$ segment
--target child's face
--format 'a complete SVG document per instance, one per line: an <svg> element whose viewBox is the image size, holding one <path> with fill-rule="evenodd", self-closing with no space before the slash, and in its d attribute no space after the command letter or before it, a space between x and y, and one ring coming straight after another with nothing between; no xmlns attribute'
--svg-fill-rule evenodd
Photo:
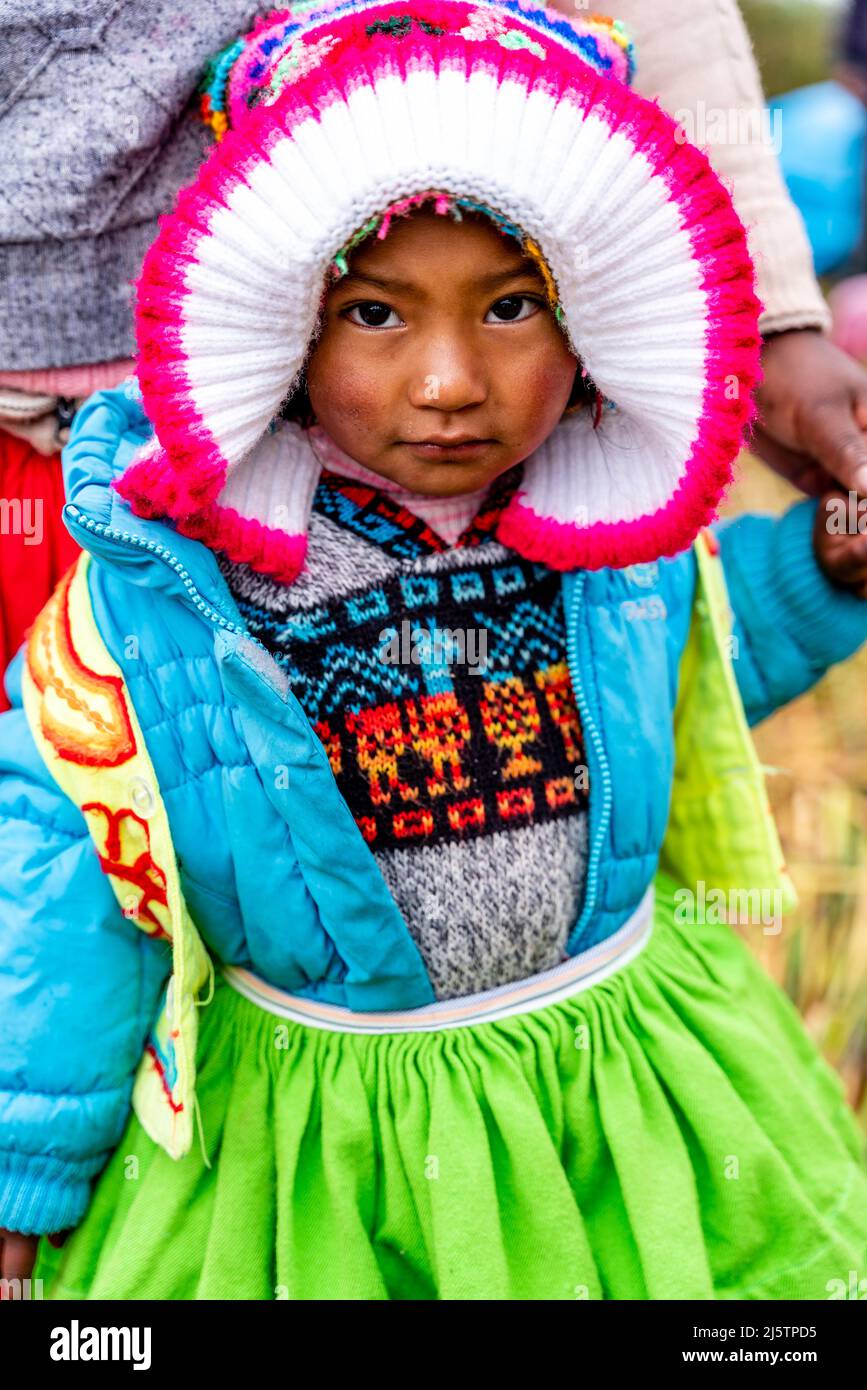
<svg viewBox="0 0 867 1390"><path fill-rule="evenodd" d="M347 274L331 288L325 302L322 331L307 367L307 390L319 425L357 462L413 491L434 496L451 496L479 489L538 448L556 426L569 399L578 364L546 303L542 277L514 240L503 236L488 222L470 217L458 222L425 206L395 224L385 239L363 243L352 256Z"/></svg>

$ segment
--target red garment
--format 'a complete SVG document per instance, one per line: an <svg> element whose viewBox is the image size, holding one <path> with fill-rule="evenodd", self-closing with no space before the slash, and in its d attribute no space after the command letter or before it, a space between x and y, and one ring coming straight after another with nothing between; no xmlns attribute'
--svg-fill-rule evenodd
<svg viewBox="0 0 867 1390"><path fill-rule="evenodd" d="M59 453L51 456L42 455L27 443L0 430L0 676L4 673L28 632L33 621L52 593L58 581L77 557L79 549L62 522L61 509L65 498ZM10 706L0 680L0 711Z"/></svg>

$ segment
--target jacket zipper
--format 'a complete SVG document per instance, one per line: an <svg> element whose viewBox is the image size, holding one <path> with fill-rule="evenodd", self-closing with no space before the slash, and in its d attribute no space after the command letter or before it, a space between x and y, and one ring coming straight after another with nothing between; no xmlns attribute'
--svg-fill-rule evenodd
<svg viewBox="0 0 867 1390"><path fill-rule="evenodd" d="M266 651L264 645L251 631L228 620L200 595L181 560L166 547L108 526L84 515L75 505L70 503L65 510L84 530L145 549L162 560L173 570L184 585L194 606L214 624L233 632L242 634Z"/></svg>
<svg viewBox="0 0 867 1390"><path fill-rule="evenodd" d="M161 559L173 570L184 585L195 607L216 626L241 634L270 655L266 646L245 627L240 627L227 619L201 596L183 566L183 562L166 547L111 527L92 518L88 518L72 503L66 505L65 511L84 530L144 549ZM392 898L399 920L404 920L396 901ZM335 790L340 792L332 772ZM363 839L362 842L369 851L369 847ZM404 921L405 931L410 932ZM315 735L311 725L311 733Z"/></svg>
<svg viewBox="0 0 867 1390"><path fill-rule="evenodd" d="M577 621L586 578L582 571L576 579L577 594L575 608L568 620L567 645L567 659L586 744L588 736L596 757L596 770L602 778L602 811L588 859L584 906L567 944L567 950L571 955L573 942L581 935L595 907L599 862L610 815L612 802L611 777L601 737L590 713L578 663L577 648ZM215 625L244 635L264 651L268 650L262 642L245 627L240 627L223 616L199 594L181 560L166 547L116 529L87 517L71 502L65 509L81 528L89 532L144 549L161 559L173 570L184 585L195 608Z"/></svg>
<svg viewBox="0 0 867 1390"><path fill-rule="evenodd" d="M580 938L595 908L601 852L608 826L613 800L610 771L600 733L591 716L578 662L578 619L587 574L583 571L575 578L576 592L575 605L572 614L567 616L567 658L586 745L591 744L596 758L594 774L598 773L601 779L602 810L588 858L583 909L567 943L567 951L571 954L576 940ZM589 791L592 798L594 790L591 782Z"/></svg>

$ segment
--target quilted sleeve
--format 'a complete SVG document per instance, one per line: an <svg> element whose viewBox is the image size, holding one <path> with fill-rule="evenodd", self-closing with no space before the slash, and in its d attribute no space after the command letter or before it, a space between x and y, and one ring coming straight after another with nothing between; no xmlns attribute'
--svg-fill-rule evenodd
<svg viewBox="0 0 867 1390"><path fill-rule="evenodd" d="M817 563L812 544L812 528L818 500L805 498L780 517L749 514L713 527L720 545L727 586L734 617L732 654L733 664L749 723L755 724L814 685L832 665L851 657L867 638L867 603L830 583Z"/></svg>
<svg viewBox="0 0 867 1390"><path fill-rule="evenodd" d="M134 1077L171 963L171 945L151 937L124 916L103 870L82 814L51 778L34 744L21 703L22 648L6 675L6 684L12 708L0 716L0 1122L0 1226L23 1233L48 1233L77 1225L89 1204L91 1180L99 1173L120 1138L129 1115Z"/></svg>

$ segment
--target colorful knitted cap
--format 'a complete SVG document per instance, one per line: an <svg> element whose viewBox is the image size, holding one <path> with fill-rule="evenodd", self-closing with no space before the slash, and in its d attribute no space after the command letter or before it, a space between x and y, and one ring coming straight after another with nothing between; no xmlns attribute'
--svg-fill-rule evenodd
<svg viewBox="0 0 867 1390"><path fill-rule="evenodd" d="M138 286L139 381L156 436L115 484L137 514L170 517L179 530L288 583L302 567L311 502L321 467L301 426L273 423L298 382L317 325L324 286L346 266L346 250L421 199L433 198L438 211L481 207L537 257L571 348L611 410L568 414L524 465L522 485L502 514L496 537L529 558L564 569L647 562L683 550L714 515L754 409L751 392L759 377L759 305L744 231L726 188L666 113L630 89L634 55L620 23L597 16L570 18L519 0L349 1L270 15L211 64L202 106L219 139L194 184L182 192L146 257Z"/></svg>

